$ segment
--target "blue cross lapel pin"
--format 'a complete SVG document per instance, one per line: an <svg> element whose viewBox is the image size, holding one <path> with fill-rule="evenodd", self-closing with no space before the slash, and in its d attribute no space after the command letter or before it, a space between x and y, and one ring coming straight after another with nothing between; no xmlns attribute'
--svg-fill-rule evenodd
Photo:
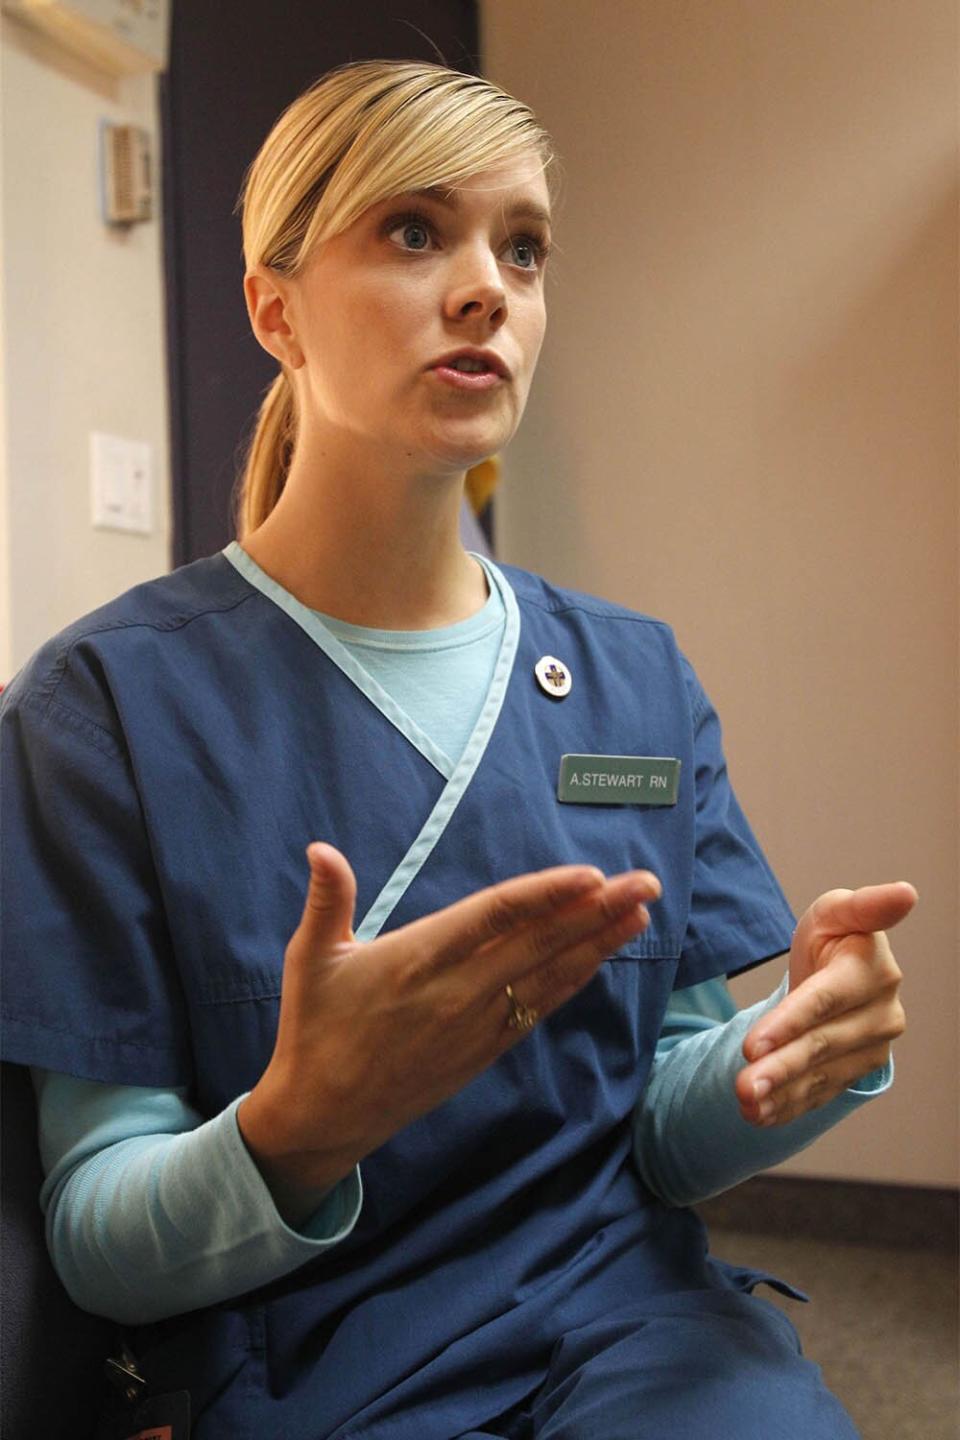
<svg viewBox="0 0 960 1440"><path fill-rule="evenodd" d="M562 699L570 693L572 686L572 678L569 667L555 657L547 655L542 657L535 665L534 672L538 683L543 691L553 699Z"/></svg>

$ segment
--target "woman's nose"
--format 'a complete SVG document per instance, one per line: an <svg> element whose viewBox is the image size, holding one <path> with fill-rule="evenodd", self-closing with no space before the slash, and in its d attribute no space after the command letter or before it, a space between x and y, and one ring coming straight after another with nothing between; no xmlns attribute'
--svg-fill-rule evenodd
<svg viewBox="0 0 960 1440"><path fill-rule="evenodd" d="M487 246L483 250L471 250L458 258L450 275L444 305L446 314L453 319L469 316L497 318L501 323L506 318L507 306L506 294L497 258Z"/></svg>

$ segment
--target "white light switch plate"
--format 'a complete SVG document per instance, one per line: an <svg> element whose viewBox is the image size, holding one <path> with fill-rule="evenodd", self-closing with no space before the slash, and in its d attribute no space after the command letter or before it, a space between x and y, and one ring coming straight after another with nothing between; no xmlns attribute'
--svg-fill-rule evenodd
<svg viewBox="0 0 960 1440"><path fill-rule="evenodd" d="M92 495L92 520L95 527L147 534L153 530L151 451L149 444L99 432L90 432L90 460Z"/></svg>

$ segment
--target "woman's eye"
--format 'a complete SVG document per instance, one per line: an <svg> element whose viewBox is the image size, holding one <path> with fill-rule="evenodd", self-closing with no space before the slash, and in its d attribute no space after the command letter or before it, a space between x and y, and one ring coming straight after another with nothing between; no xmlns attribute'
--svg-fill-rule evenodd
<svg viewBox="0 0 960 1440"><path fill-rule="evenodd" d="M423 250L428 248L431 238L430 229L424 220L414 216L408 217L396 217L389 223L388 238L401 237L399 242L404 248L412 250Z"/></svg>
<svg viewBox="0 0 960 1440"><path fill-rule="evenodd" d="M429 236L424 226L414 222L410 222L400 228L408 248L419 249L425 248L429 243Z"/></svg>
<svg viewBox="0 0 960 1440"><path fill-rule="evenodd" d="M535 270L541 267L545 261L549 252L550 244L545 240L541 240L533 236L517 236L511 240L510 244L518 267L524 269Z"/></svg>

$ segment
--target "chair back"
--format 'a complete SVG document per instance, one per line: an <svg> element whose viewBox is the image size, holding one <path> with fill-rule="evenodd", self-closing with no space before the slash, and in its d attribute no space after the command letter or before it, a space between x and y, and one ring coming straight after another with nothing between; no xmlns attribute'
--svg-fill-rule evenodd
<svg viewBox="0 0 960 1440"><path fill-rule="evenodd" d="M112 1321L90 1314L73 1304L55 1273L45 1242L44 1218L37 1199L43 1177L37 1140L36 1103L28 1069L5 1062L0 1069L0 1247L0 1438L8 1440L92 1440L104 1387L103 1366L114 1347L118 1328Z"/></svg>

